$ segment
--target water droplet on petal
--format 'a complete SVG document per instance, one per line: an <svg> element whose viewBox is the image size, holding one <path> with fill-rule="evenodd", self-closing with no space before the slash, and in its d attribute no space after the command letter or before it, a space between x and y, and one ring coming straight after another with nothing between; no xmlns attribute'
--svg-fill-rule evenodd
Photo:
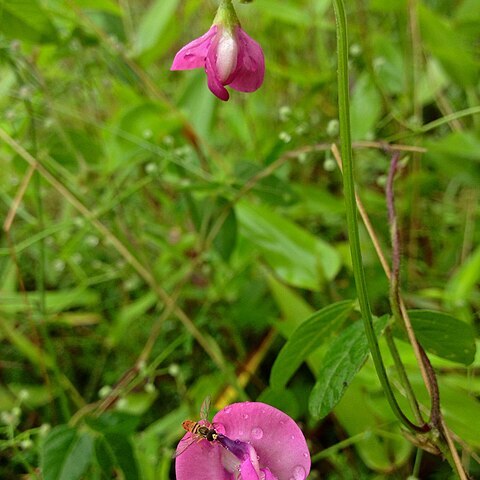
<svg viewBox="0 0 480 480"><path fill-rule="evenodd" d="M304 468L302 466L298 465L294 467L293 472L293 479L296 480L305 480L306 476L306 472Z"/></svg>
<svg viewBox="0 0 480 480"><path fill-rule="evenodd" d="M293 441L295 439L295 435L291 435L290 437Z"/></svg>
<svg viewBox="0 0 480 480"><path fill-rule="evenodd" d="M226 409L225 407L224 413L229 414L231 413L231 407L227 407Z"/></svg>
<svg viewBox="0 0 480 480"><path fill-rule="evenodd" d="M244 431L243 430L239 430L238 433L239 436L243 436L244 435Z"/></svg>
<svg viewBox="0 0 480 480"><path fill-rule="evenodd" d="M303 452L303 456L306 458L309 458L309 454L310 453L306 452L304 454Z"/></svg>
<svg viewBox="0 0 480 480"><path fill-rule="evenodd" d="M248 414L244 414L242 415L243 419L248 419L249 415Z"/></svg>
<svg viewBox="0 0 480 480"><path fill-rule="evenodd" d="M254 427L251 432L251 435L253 438L258 440L262 438L264 433L262 429L259 427Z"/></svg>

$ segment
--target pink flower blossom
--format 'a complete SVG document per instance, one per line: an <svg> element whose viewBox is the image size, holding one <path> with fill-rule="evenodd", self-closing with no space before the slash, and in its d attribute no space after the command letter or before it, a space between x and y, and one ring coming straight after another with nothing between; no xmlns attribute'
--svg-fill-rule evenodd
<svg viewBox="0 0 480 480"><path fill-rule="evenodd" d="M214 23L207 33L186 45L175 55L171 70L186 70L204 67L207 75L209 89L219 98L225 101L229 100L229 94L225 88L226 84L237 91L246 92L252 92L258 89L263 83L265 68L264 56L260 45L245 33L238 24L228 25Z"/></svg>
<svg viewBox="0 0 480 480"><path fill-rule="evenodd" d="M176 458L176 480L305 480L309 474L311 462L305 438L294 420L280 410L261 402L244 402L230 405L217 413L212 421L218 436L214 442L202 439L194 443ZM178 445L185 442L191 434L187 432Z"/></svg>

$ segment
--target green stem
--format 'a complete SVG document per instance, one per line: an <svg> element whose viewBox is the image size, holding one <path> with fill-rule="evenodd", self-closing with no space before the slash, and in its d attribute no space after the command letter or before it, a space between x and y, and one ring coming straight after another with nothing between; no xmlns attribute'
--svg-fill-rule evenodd
<svg viewBox="0 0 480 480"><path fill-rule="evenodd" d="M343 0L334 0L333 4L335 12L337 37L338 71L338 98L340 133L340 141L343 166L343 179L348 233L355 281L361 311L367 338L375 367L384 392L392 410L398 419L411 431L423 432L427 429L423 426L419 427L412 423L404 414L397 403L387 376L385 367L383 363L373 325L373 320L370 308L360 246L355 195L350 121L349 100L348 55L347 22Z"/></svg>
<svg viewBox="0 0 480 480"><path fill-rule="evenodd" d="M409 401L417 422L423 422L418 402L415 396L414 392L407 375L406 371L395 344L390 325L385 331L385 338L389 349L395 364L398 375L400 379L401 383L405 390L406 395Z"/></svg>
<svg viewBox="0 0 480 480"><path fill-rule="evenodd" d="M412 476L415 479L421 478L419 476L421 464L423 457L423 450L419 448L418 448L416 452L415 461L413 469Z"/></svg>

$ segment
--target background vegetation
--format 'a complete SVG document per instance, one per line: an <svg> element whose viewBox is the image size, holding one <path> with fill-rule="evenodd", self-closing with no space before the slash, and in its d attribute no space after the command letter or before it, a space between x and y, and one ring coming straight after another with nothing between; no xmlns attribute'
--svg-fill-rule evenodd
<svg viewBox="0 0 480 480"><path fill-rule="evenodd" d="M282 408L302 425L314 459L310 478L451 478L451 467L438 457L416 448L404 435L386 403L370 359L358 373L335 356L347 349L344 331L359 326L353 279L347 242L341 174L334 159L338 128L334 15L329 0L259 0L236 8L244 28L264 49L268 71L262 89L251 95L233 92L228 103L219 102L209 91L203 71L169 72L177 48L208 30L217 5L214 0L0 0L0 209L3 226L0 248L1 433L0 442L0 478L36 478L41 464L46 478L102 478L157 479L173 478L171 458L185 418L197 418L202 398L211 394L217 408L234 401L254 398ZM391 254L384 188L393 150L400 153L400 170L394 185L403 257L401 275L404 298L438 375L443 413L472 476L479 473L480 358L474 353L479 331L480 278L479 214L480 150L480 3L476 0L351 0L349 4L352 127L358 191L387 260ZM372 310L380 317L390 313L388 281L363 224L361 238ZM313 313L336 303L337 315L324 330L317 330L317 351L293 350L292 357L277 357L287 338ZM396 343L424 412L430 406L410 345L397 328ZM383 337L380 342L398 401L409 411ZM329 379L325 365L339 366L342 386ZM333 391L335 408L318 397Z"/></svg>

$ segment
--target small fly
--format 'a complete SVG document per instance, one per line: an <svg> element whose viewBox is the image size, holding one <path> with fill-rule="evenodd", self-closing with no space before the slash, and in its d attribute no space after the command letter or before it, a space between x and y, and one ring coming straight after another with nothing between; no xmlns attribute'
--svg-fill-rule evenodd
<svg viewBox="0 0 480 480"><path fill-rule="evenodd" d="M207 397L202 404L200 412L200 420L196 421L186 420L182 423L182 427L192 435L190 435L181 440L173 457L174 459L180 455L193 444L202 440L206 440L212 443L216 441L218 437L218 434L211 423L207 420L210 407L210 397Z"/></svg>

